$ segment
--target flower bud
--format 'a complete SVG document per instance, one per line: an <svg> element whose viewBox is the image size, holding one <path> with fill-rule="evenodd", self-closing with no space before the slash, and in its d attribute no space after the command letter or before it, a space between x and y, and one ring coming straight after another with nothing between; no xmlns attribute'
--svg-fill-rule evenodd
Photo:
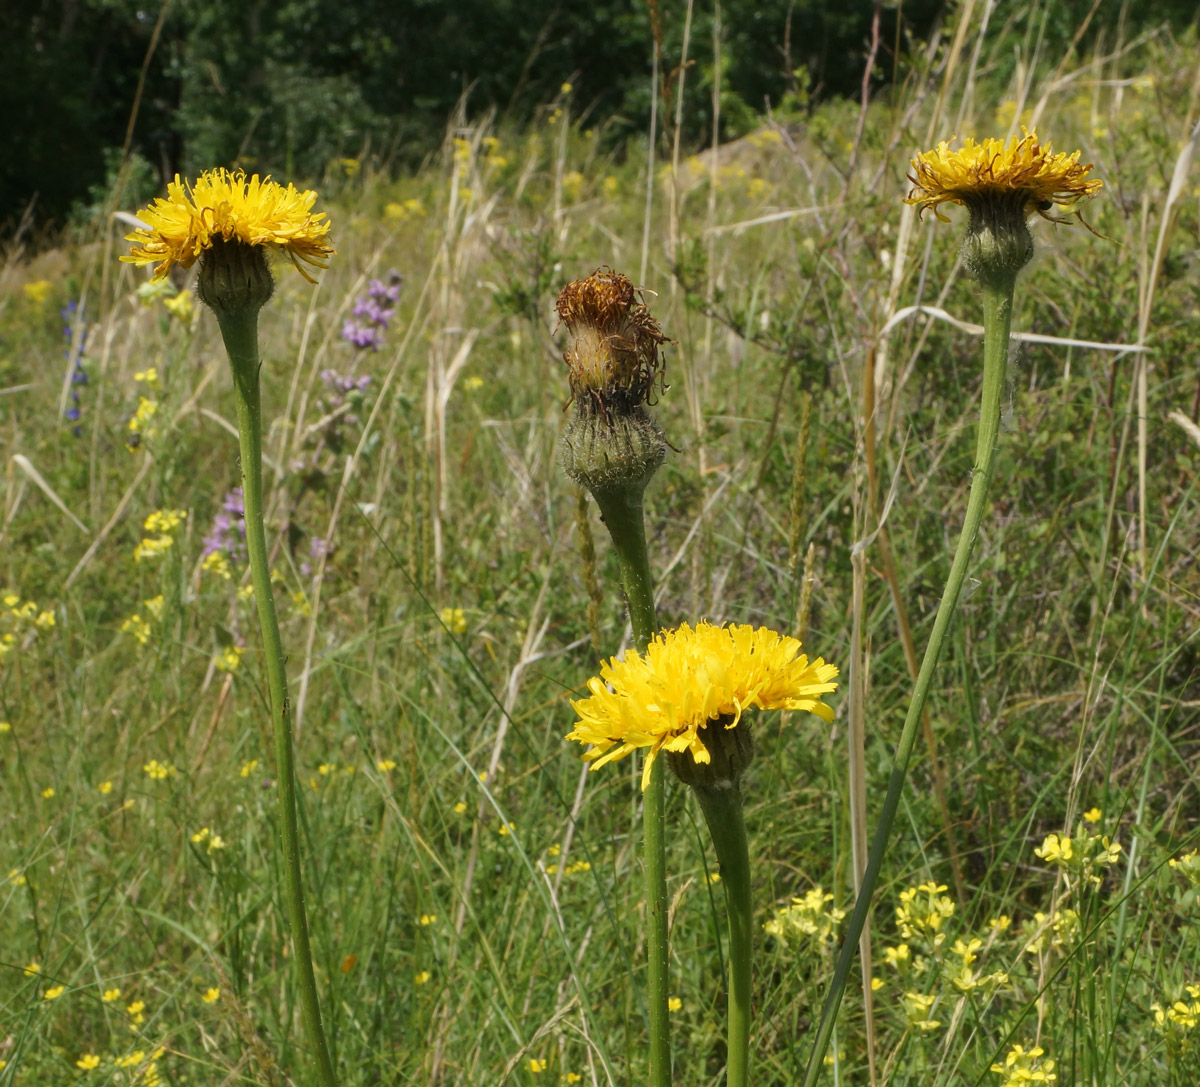
<svg viewBox="0 0 1200 1087"><path fill-rule="evenodd" d="M662 431L646 410L656 385L661 385L663 370L659 347L670 342L650 315L639 292L626 277L604 267L586 278L566 284L557 301L557 311L569 334L568 350L563 355L568 367L573 409L559 445L566 474L598 497L622 494L640 497L653 474L663 462L668 444Z"/></svg>
<svg viewBox="0 0 1200 1087"><path fill-rule="evenodd" d="M272 296L274 283L263 248L238 241L229 241L218 236L212 238L210 245L201 255L198 291L201 300L212 308L219 318L255 315Z"/></svg>
<svg viewBox="0 0 1200 1087"><path fill-rule="evenodd" d="M728 788L738 786L743 775L754 759L755 751L751 723L744 718L738 720L731 715L709 720L696 733L709 755L709 762L698 762L691 752L665 752L668 764L680 782L694 788Z"/></svg>

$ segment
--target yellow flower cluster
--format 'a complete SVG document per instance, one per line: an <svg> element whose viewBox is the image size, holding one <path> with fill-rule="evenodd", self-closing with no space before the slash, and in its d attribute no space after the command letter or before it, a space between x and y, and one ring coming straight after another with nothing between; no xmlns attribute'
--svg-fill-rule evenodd
<svg viewBox="0 0 1200 1087"><path fill-rule="evenodd" d="M764 930L778 939L782 945L787 946L789 939L802 941L806 939L821 946L833 940L847 912L839 908L826 908L834 899L833 893L824 892L822 887L818 885L801 897L792 898L791 905L778 909L775 917L764 924Z"/></svg>
<svg viewBox="0 0 1200 1087"><path fill-rule="evenodd" d="M930 1018L929 1014L937 1000L936 995L928 994L923 994L917 991L911 991L904 994L903 1001L906 1018L911 1028L923 1032L928 1032L936 1029L941 1025L941 1021Z"/></svg>
<svg viewBox="0 0 1200 1087"><path fill-rule="evenodd" d="M143 771L153 780L163 780L176 774L176 769L172 763L163 763L153 758L143 765Z"/></svg>
<svg viewBox="0 0 1200 1087"><path fill-rule="evenodd" d="M147 534L134 549L134 559L139 562L149 559L157 559L170 550L173 544L173 534L188 515L186 510L159 510L150 514L145 520L143 528Z"/></svg>
<svg viewBox="0 0 1200 1087"><path fill-rule="evenodd" d="M220 835L212 833L206 825L190 836L191 843L199 845L204 845L209 855L224 849L226 845L225 841Z"/></svg>
<svg viewBox="0 0 1200 1087"><path fill-rule="evenodd" d="M1119 860L1122 847L1108 836L1091 834L1086 827L1086 823L1099 821L1099 812L1096 819L1088 820L1090 812L1085 814L1084 819L1074 837L1069 837L1064 833L1052 833L1046 836L1041 846L1033 850L1036 856L1074 876L1082 876L1098 887L1102 878L1098 870L1110 867Z"/></svg>
<svg viewBox="0 0 1200 1087"><path fill-rule="evenodd" d="M221 652L213 659L213 665L217 671L231 673L238 670L241 658L245 651L243 647L230 645L223 648Z"/></svg>
<svg viewBox="0 0 1200 1087"><path fill-rule="evenodd" d="M27 647L36 637L38 632L50 630L57 625L54 610L41 609L33 600L23 600L18 592L8 590L0 598L3 607L0 611L0 659L20 646Z"/></svg>
<svg viewBox="0 0 1200 1087"><path fill-rule="evenodd" d="M947 937L943 929L946 921L955 913L955 903L943 893L949 888L945 885L929 881L915 887L911 887L899 893L900 905L896 910L897 926L905 940L924 938L932 948L940 947Z"/></svg>
<svg viewBox="0 0 1200 1087"><path fill-rule="evenodd" d="M1015 1044L1006 1056L1003 1064L998 1063L991 1066L990 1070L1004 1077L1002 1087L1025 1087L1029 1084L1040 1083L1045 1084L1057 1081L1057 1075L1054 1071L1055 1063L1052 1059L1044 1059L1043 1047L1035 1046L1027 1050L1020 1044Z"/></svg>
<svg viewBox="0 0 1200 1087"><path fill-rule="evenodd" d="M1049 914L1040 911L1035 912L1030 923L1025 926L1025 933L1030 936L1023 950L1031 954L1037 954L1050 948L1067 952L1078 940L1082 931L1080 918L1077 911L1066 907Z"/></svg>
<svg viewBox="0 0 1200 1087"><path fill-rule="evenodd" d="M1200 1023L1200 984L1190 984L1185 986L1186 999L1180 998L1165 1006L1156 1002L1151 1007L1155 1028L1164 1039L1169 1057L1173 1060L1195 1048L1195 1032Z"/></svg>
<svg viewBox="0 0 1200 1087"><path fill-rule="evenodd" d="M456 608L444 607L439 613L439 617L442 623L452 634L459 635L464 634L469 628L462 608Z"/></svg>
<svg viewBox="0 0 1200 1087"><path fill-rule="evenodd" d="M1200 854L1195 849L1177 858L1173 858L1168 862L1169 866L1183 876L1192 887L1200 888Z"/></svg>

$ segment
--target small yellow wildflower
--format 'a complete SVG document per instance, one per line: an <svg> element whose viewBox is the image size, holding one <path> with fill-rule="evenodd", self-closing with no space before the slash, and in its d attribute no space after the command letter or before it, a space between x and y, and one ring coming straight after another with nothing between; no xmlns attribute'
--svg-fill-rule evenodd
<svg viewBox="0 0 1200 1087"><path fill-rule="evenodd" d="M924 938L930 940L935 948L945 941L944 923L953 915L955 908L953 900L943 894L948 886L928 881L920 885L903 890L899 896L901 904L896 911L897 924L904 939L909 940Z"/></svg>
<svg viewBox="0 0 1200 1087"><path fill-rule="evenodd" d="M232 568L224 552L218 550L211 552L204 557L201 566L202 572L212 573L224 580L232 580Z"/></svg>
<svg viewBox="0 0 1200 1087"><path fill-rule="evenodd" d="M97 787L97 791L102 795L109 795L113 790L113 783L107 780L100 783Z"/></svg>
<svg viewBox="0 0 1200 1087"><path fill-rule="evenodd" d="M1024 1087L1032 1083L1052 1083L1056 1081L1055 1064L1054 1060L1041 1060L1044 1054L1043 1048L1037 1045L1026 1051L1020 1044L1015 1044L1006 1056L1004 1064L992 1064L989 1070L1005 1077L1002 1087Z"/></svg>
<svg viewBox="0 0 1200 1087"><path fill-rule="evenodd" d="M135 382L145 384L152 387L157 385L159 381L159 375L156 367L152 366L140 371L135 371L134 376Z"/></svg>
<svg viewBox="0 0 1200 1087"><path fill-rule="evenodd" d="M681 998L675 997L669 997L668 1002L668 1010L671 1012L679 1011L682 1007L682 1002Z"/></svg>
<svg viewBox="0 0 1200 1087"><path fill-rule="evenodd" d="M432 974L427 970L421 970L414 977L415 984L419 985L423 985L431 980Z"/></svg>
<svg viewBox="0 0 1200 1087"><path fill-rule="evenodd" d="M172 537L164 534L157 537L144 537L134 549L134 560L140 563L144 560L152 560L160 557L170 550L173 545Z"/></svg>
<svg viewBox="0 0 1200 1087"><path fill-rule="evenodd" d="M397 764L395 760L391 759L382 759L377 761L377 769L382 772L386 773L394 770Z"/></svg>
<svg viewBox="0 0 1200 1087"><path fill-rule="evenodd" d="M171 533L188 517L188 511L181 509L161 509L153 512L146 517L143 526L144 530L149 533Z"/></svg>
<svg viewBox="0 0 1200 1087"><path fill-rule="evenodd" d="M42 797L46 799L51 799L56 795L56 791L54 787L47 787L41 790Z"/></svg>
<svg viewBox="0 0 1200 1087"><path fill-rule="evenodd" d="M243 647L228 645L213 659L213 664L217 671L231 673L237 671L240 664L240 660L245 651Z"/></svg>
<svg viewBox="0 0 1200 1087"><path fill-rule="evenodd" d="M1060 866L1066 866L1073 858L1073 844L1070 838L1055 832L1045 837L1042 846L1034 850L1035 855L1048 862Z"/></svg>
<svg viewBox="0 0 1200 1087"><path fill-rule="evenodd" d="M419 924L423 926L428 926L434 924L437 920L437 914L422 914L419 919Z"/></svg>
<svg viewBox="0 0 1200 1087"><path fill-rule="evenodd" d="M467 810L467 806L466 802L460 800L455 804L453 809L455 813L461 815Z"/></svg>
<svg viewBox="0 0 1200 1087"><path fill-rule="evenodd" d="M101 1058L96 1054L88 1053L82 1055L75 1063L77 1068L86 1071L93 1070L99 1066L101 1062Z"/></svg>
<svg viewBox="0 0 1200 1087"><path fill-rule="evenodd" d="M31 961L24 969L25 976L33 976L41 973L42 969L41 964L35 961Z"/></svg>
<svg viewBox="0 0 1200 1087"><path fill-rule="evenodd" d="M103 1003L111 1003L121 998L121 989L113 987L104 990L101 998Z"/></svg>
<svg viewBox="0 0 1200 1087"><path fill-rule="evenodd" d="M484 383L483 378L477 375L470 375L464 379L464 386L470 391L476 391L483 387Z"/></svg>
<svg viewBox="0 0 1200 1087"><path fill-rule="evenodd" d="M1103 813L1101 809L1094 807L1082 814L1082 818L1087 822L1095 824L1101 820Z"/></svg>
<svg viewBox="0 0 1200 1087"><path fill-rule="evenodd" d="M936 1002L937 997L933 994L927 995L916 992L905 992L903 999L906 1016L910 1026L922 1032L928 1032L936 1029L941 1025L940 1021L929 1019L928 1014Z"/></svg>
<svg viewBox="0 0 1200 1087"><path fill-rule="evenodd" d="M132 1025L139 1026L143 1024L145 1020L145 1003L141 1000L136 1000L127 1005L126 1011L131 1020ZM142 1058L139 1056L138 1064Z"/></svg>
<svg viewBox="0 0 1200 1087"><path fill-rule="evenodd" d="M499 836L508 836L510 833L509 825L505 824L501 824L497 832Z"/></svg>
<svg viewBox="0 0 1200 1087"><path fill-rule="evenodd" d="M791 905L777 910L776 918L764 923L764 930L775 936L786 946L789 939L800 939L807 938L819 944L829 941L835 936L840 923L846 916L845 911L838 908L826 908L834 899L834 895L823 891L822 887L816 886L801 897L792 898Z"/></svg>
<svg viewBox="0 0 1200 1087"><path fill-rule="evenodd" d="M134 248L120 260L140 265L155 264L154 278L164 277L174 264L188 269L202 253L212 249L217 239L257 248L269 248L286 253L306 280L311 278L299 262L322 268L334 251L329 239L329 224L324 213L311 213L318 194L312 191L299 192L291 183L286 187L255 174L248 181L244 173L218 169L204 173L189 187L178 176L168 185L167 196L137 214L148 226L127 236Z"/></svg>
<svg viewBox="0 0 1200 1087"><path fill-rule="evenodd" d="M567 198L572 201L577 200L581 193L585 178L582 173L578 171L571 171L563 176L562 183L563 191Z"/></svg>
<svg viewBox="0 0 1200 1087"><path fill-rule="evenodd" d="M4 721L0 721L0 735L11 732L12 727L10 722Z"/></svg>
<svg viewBox="0 0 1200 1087"><path fill-rule="evenodd" d="M443 625L453 634L459 635L465 633L467 629L467 622L462 608L446 608L441 609L439 616Z"/></svg>
<svg viewBox="0 0 1200 1087"><path fill-rule="evenodd" d="M65 986L59 985L47 989L43 995L45 1000L52 1001L61 996L65 990Z"/></svg>
<svg viewBox="0 0 1200 1087"><path fill-rule="evenodd" d="M185 324L189 322L194 312L194 296L190 290L184 289L174 296L164 300L163 305L170 315Z"/></svg>
<svg viewBox="0 0 1200 1087"><path fill-rule="evenodd" d="M318 765L318 773L323 776L325 776L336 772L337 767L336 763L323 763Z"/></svg>
<svg viewBox="0 0 1200 1087"><path fill-rule="evenodd" d="M530 1058L528 1062L528 1070L534 1074L539 1074L546 1070L547 1062L545 1059Z"/></svg>
<svg viewBox="0 0 1200 1087"><path fill-rule="evenodd" d="M582 1082L582 1077L579 1073L569 1072L566 1076L566 1083L571 1084Z"/></svg>
<svg viewBox="0 0 1200 1087"><path fill-rule="evenodd" d="M36 628L44 630L56 626L56 618L52 611L47 610L39 613L33 622Z"/></svg>
<svg viewBox="0 0 1200 1087"><path fill-rule="evenodd" d="M204 1003L209 1004L216 1002L220 999L221 993L219 987L209 987L201 994L201 998Z"/></svg>
<svg viewBox="0 0 1200 1087"><path fill-rule="evenodd" d="M141 645L147 644L151 635L150 625L140 615L135 613L122 622L120 629L121 633L129 634Z"/></svg>
<svg viewBox="0 0 1200 1087"><path fill-rule="evenodd" d="M249 777L257 767L259 763L259 759L251 759L243 764L239 772L240 775L243 779Z"/></svg>
<svg viewBox="0 0 1200 1087"><path fill-rule="evenodd" d="M143 771L153 780L161 780L174 775L176 771L175 767L169 763L163 763L153 758L143 765Z"/></svg>
<svg viewBox="0 0 1200 1087"><path fill-rule="evenodd" d="M39 306L44 304L52 289L53 284L48 280L39 280L23 284L23 292L26 299Z"/></svg>
<svg viewBox="0 0 1200 1087"><path fill-rule="evenodd" d="M1200 852L1193 850L1176 858L1172 858L1168 862L1169 867L1181 874L1192 886L1200 887Z"/></svg>
<svg viewBox="0 0 1200 1087"><path fill-rule="evenodd" d="M620 183L616 177L612 175L607 175L603 180L601 184L601 190L606 199L611 200L617 196L620 190Z"/></svg>

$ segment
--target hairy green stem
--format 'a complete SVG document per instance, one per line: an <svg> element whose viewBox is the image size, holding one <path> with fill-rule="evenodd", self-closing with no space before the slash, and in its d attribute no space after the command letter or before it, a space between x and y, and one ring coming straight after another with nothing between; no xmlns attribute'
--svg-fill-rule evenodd
<svg viewBox="0 0 1200 1087"><path fill-rule="evenodd" d="M273 597L264 527L261 452L261 410L256 311L248 310L232 313L215 310L232 368L236 398L244 504L246 542L264 652L272 714L278 810L278 826L284 876L284 897L298 980L302 1018L313 1058L323 1087L336 1087L336 1079L323 1027L312 958L301 873L292 734L283 649Z"/></svg>
<svg viewBox="0 0 1200 1087"><path fill-rule="evenodd" d="M661 757L655 760L643 797L645 890L647 902L647 938L650 1050L650 1087L671 1087L671 1057L668 997L668 950L665 836L665 768ZM645 533L642 495L626 489L593 492L617 554L636 648L642 653L658 630Z"/></svg>
<svg viewBox="0 0 1200 1087"><path fill-rule="evenodd" d="M729 935L729 962L727 1035L727 1087L747 1087L749 1075L753 936L749 850L743 812L743 799L739 785L731 784L723 787L693 786L713 840L726 901Z"/></svg>
<svg viewBox="0 0 1200 1087"><path fill-rule="evenodd" d="M963 527L916 682L889 778L888 786L860 890L835 968L802 1086L811 1087L816 1083L867 917L904 785L916 734L949 624L956 608L982 518L992 478L1006 368L1016 271L1005 281L981 282L984 314L984 366L975 465Z"/></svg>

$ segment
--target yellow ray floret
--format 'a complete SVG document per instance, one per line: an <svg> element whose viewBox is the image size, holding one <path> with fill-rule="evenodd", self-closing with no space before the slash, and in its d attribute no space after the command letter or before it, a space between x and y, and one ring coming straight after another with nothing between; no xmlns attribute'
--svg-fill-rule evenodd
<svg viewBox="0 0 1200 1087"><path fill-rule="evenodd" d="M1081 199L1095 194L1102 186L1102 180L1086 178L1093 164L1080 164L1081 151L1054 154L1051 144L1040 145L1036 132L1026 131L1022 139L1013 137L1006 146L1003 140L989 138L978 144L969 137L954 151L945 140L934 150L920 153L912 161L913 172L907 176L913 187L905 201L923 211L932 207L940 219L946 220L936 208L947 201L968 205L994 199L1018 197L1025 201L1027 213L1048 211L1051 204L1069 207Z"/></svg>
<svg viewBox="0 0 1200 1087"><path fill-rule="evenodd" d="M572 703L579 719L567 739L593 745L584 756L596 768L641 748L649 748L643 771L642 789L648 784L651 766L659 751L689 752L697 764L711 761L704 737L708 727L737 728L742 712L750 708L802 710L831 721L834 712L819 697L836 689L837 667L802 654L799 640L765 629L746 625L716 626L702 621L693 629L687 624L659 634L651 641L644 656L631 652L602 664L600 675L588 681L590 696Z"/></svg>
<svg viewBox="0 0 1200 1087"><path fill-rule="evenodd" d="M203 173L190 187L176 175L165 196L138 214L147 226L125 237L134 244L129 254L120 260L139 265L155 264L154 278L163 277L175 263L187 269L217 238L256 247L268 247L286 252L304 277L312 281L300 262L323 268L334 251L329 236L330 225L324 213L311 213L318 194L310 190L301 192L291 184L284 186L256 174L247 180L245 173L217 169Z"/></svg>

